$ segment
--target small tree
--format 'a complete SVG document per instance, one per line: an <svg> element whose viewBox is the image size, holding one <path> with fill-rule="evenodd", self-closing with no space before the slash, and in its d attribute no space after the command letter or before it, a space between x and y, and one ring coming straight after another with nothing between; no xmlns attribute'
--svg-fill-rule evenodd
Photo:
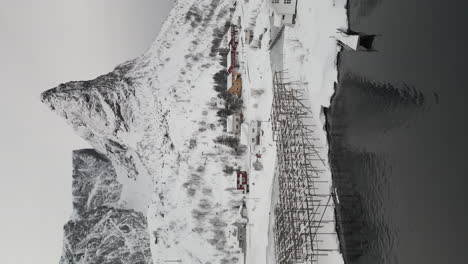
<svg viewBox="0 0 468 264"><path fill-rule="evenodd" d="M234 168L230 166L225 165L223 171L224 173L230 175L234 172Z"/></svg>
<svg viewBox="0 0 468 264"><path fill-rule="evenodd" d="M222 144L228 146L232 148L237 148L239 145L239 139L235 137L231 136L219 136L214 140L216 144L217 143Z"/></svg>
<svg viewBox="0 0 468 264"><path fill-rule="evenodd" d="M224 119L228 117L226 116L232 115L233 111L232 113L232 110L228 109L220 109L219 111L218 109L217 116L222 118Z"/></svg>
<svg viewBox="0 0 468 264"><path fill-rule="evenodd" d="M259 171L263 169L263 164L258 160L256 160L253 164L253 168L257 171Z"/></svg>

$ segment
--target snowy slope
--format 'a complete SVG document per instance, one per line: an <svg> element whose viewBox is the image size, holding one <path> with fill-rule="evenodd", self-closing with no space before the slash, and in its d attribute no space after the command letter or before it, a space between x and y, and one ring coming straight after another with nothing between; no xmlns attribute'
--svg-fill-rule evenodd
<svg viewBox="0 0 468 264"><path fill-rule="evenodd" d="M153 262L179 261L183 263L237 263L241 257L232 224L240 219L239 209L241 196L234 190L232 176L223 172L225 166L237 166L239 159L231 149L213 141L223 134L223 127L216 115L217 109L224 106L212 104L218 100L213 89L213 74L221 69L220 58L212 49L217 45L212 41L224 28L224 24L230 17L229 7L232 1L222 0L178 0L171 12L158 37L148 51L140 57L119 66L112 72L94 80L66 83L43 93L42 100L54 111L66 119L69 124L99 152L105 154L110 160L117 174L117 181L122 186L119 200L113 201L114 208L139 212L147 216Z"/></svg>

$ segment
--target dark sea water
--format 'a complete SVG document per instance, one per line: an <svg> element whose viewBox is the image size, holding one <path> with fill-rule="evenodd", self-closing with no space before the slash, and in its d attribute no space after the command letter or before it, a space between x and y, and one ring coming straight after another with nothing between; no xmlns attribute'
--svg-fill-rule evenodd
<svg viewBox="0 0 468 264"><path fill-rule="evenodd" d="M336 210L340 221L341 246L347 263L377 264L382 263L468 263L468 154L468 74L466 65L468 41L467 29L468 11L468 1L452 0L350 0L350 27L354 31L383 35L375 41L378 52L364 53L342 52L339 61L339 83L327 116L330 145L330 158L335 186L341 202Z"/></svg>

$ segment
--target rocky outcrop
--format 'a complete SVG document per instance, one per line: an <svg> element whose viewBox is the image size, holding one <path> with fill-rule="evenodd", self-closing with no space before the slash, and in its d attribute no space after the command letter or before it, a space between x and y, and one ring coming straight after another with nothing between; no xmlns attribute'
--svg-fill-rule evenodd
<svg viewBox="0 0 468 264"><path fill-rule="evenodd" d="M141 98L136 98L136 86L127 72L134 66L132 61L119 66L112 72L89 81L72 81L58 86L43 93L41 97L41 101L67 120L83 138L87 139L96 149L110 156L126 169L129 178L135 178L139 173L135 161L140 158L129 143L127 139L137 134L141 120Z"/></svg>
<svg viewBox="0 0 468 264"><path fill-rule="evenodd" d="M64 246L62 256L60 260L60 264L89 264L93 263L100 264L105 263L109 264L128 263L141 264L152 263L146 217L142 213L127 209L115 208L120 197L122 186L116 181L116 174L111 162L104 156L93 150L80 150L73 153L73 213L72 219L64 226Z"/></svg>
<svg viewBox="0 0 468 264"><path fill-rule="evenodd" d="M73 151L73 181L72 185L73 201L73 206L74 214L78 217L83 217L87 212L103 206L114 207L119 200L121 194L122 186L116 179L116 174L111 162L103 155L98 153L94 150L90 149L85 149L81 150Z"/></svg>
<svg viewBox="0 0 468 264"><path fill-rule="evenodd" d="M141 86L130 74L136 61L130 61L117 67L111 72L89 81L74 81L62 84L43 93L40 98L49 108L64 118L75 130L79 135L89 142L94 149L108 157L117 174L117 180L122 186L121 195L118 202L122 208L135 210L146 213L150 200L152 183L147 169L142 162L138 144L142 141L148 122L147 109L155 109L150 107L154 100L147 88Z"/></svg>

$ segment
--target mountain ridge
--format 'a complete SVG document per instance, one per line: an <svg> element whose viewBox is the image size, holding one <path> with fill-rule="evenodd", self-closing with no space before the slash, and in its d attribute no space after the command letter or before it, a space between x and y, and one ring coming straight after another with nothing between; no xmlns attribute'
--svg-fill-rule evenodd
<svg viewBox="0 0 468 264"><path fill-rule="evenodd" d="M214 86L213 75L222 69L220 63L221 59L214 51L225 32L225 26L231 17L229 0L178 0L175 5L156 40L142 56L119 65L111 72L89 81L68 82L43 93L40 99L52 110L64 118L78 134L90 143L98 155L108 159L108 164L94 171L95 175L86 175L92 179L108 170L115 172L115 180L107 179L113 188L106 196L101 187L97 186L99 197L87 198L88 204L101 206L84 207L74 214L65 228L64 251L61 264L70 259L82 258L87 251L83 247L87 237L112 237L119 246L121 242L115 232L118 228L93 228L97 225L90 219L102 219L110 223L124 216L134 225L128 231L139 235L134 239L143 245L132 249L136 252L144 252L143 258L127 258L118 263L163 263L168 259L175 259L187 263L237 263L241 257L233 224L241 219L239 212L241 201L233 187L232 176L222 172L225 167L240 167L240 157L230 148L214 141L218 137L224 135L224 128L215 112L224 107L222 100L218 98ZM128 252L126 247L116 247L118 251L111 251L102 244L93 246L94 257L82 263L99 263L101 250L124 258ZM151 250L151 258L147 257L145 240ZM77 223L85 224L86 228L75 228ZM69 239L76 236L84 239Z"/></svg>

